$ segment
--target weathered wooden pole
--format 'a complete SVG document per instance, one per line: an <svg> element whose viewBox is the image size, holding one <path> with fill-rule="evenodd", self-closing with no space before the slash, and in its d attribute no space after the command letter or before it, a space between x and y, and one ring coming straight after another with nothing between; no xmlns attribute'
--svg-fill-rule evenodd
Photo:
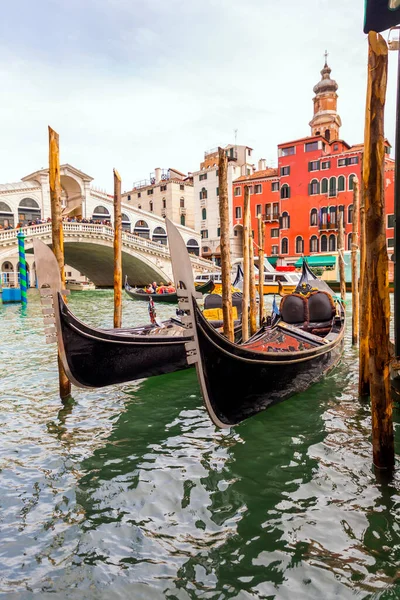
<svg viewBox="0 0 400 600"><path fill-rule="evenodd" d="M389 366L389 329L390 313L388 271L388 260L385 230L384 173L385 148L384 143L384 113L387 79L388 51L387 44L381 35L371 31L368 35L369 46L368 61L368 78L366 112L363 171L363 178L366 220L366 261L368 276L368 285L370 297L369 346L369 363L372 428L373 461L376 468L391 470L394 466L394 445Z"/></svg>
<svg viewBox="0 0 400 600"><path fill-rule="evenodd" d="M257 310L256 287L255 281L254 258L254 241L253 234L251 228L251 220L250 220L249 243L249 249L250 285L249 295L250 299L250 311L249 318L250 332L250 336L254 335L257 330Z"/></svg>
<svg viewBox="0 0 400 600"><path fill-rule="evenodd" d="M352 344L356 345L358 341L359 325L359 283L357 259L358 247L359 225L359 182L357 176L353 180L353 214L352 233L351 256L351 270L352 292Z"/></svg>
<svg viewBox="0 0 400 600"><path fill-rule="evenodd" d="M340 213L339 216L338 241L338 251L339 269L340 291L342 301L345 301L346 295L345 265L344 260L344 252L345 248L344 237L343 214L344 213Z"/></svg>
<svg viewBox="0 0 400 600"><path fill-rule="evenodd" d="M234 325L232 305L231 265L230 252L230 237L229 233L230 227L228 189L228 162L226 152L223 148L219 148L219 163L218 167L219 187L219 204L220 226L221 267L222 295L223 327L224 334L230 341L234 342Z"/></svg>
<svg viewBox="0 0 400 600"><path fill-rule="evenodd" d="M359 396L363 397L369 396L370 390L369 367L369 344L368 340L369 334L370 310L370 297L368 285L368 276L366 258L366 223L364 183L362 178L361 184L360 203L360 266L359 289L360 298L359 309ZM361 164L364 165L364 158Z"/></svg>
<svg viewBox="0 0 400 600"><path fill-rule="evenodd" d="M243 223L243 286L242 309L242 338L243 342L247 341L249 337L249 304L250 282L249 248L249 243L250 237L249 233L250 227L250 206L249 187L245 184L244 189Z"/></svg>
<svg viewBox="0 0 400 600"><path fill-rule="evenodd" d="M48 129L49 135L49 179L52 227L52 248L60 269L61 283L61 288L65 290L64 244L63 243L62 218L61 195L60 167L59 152L59 136L49 125ZM58 354L59 388L60 399L64 399L70 396L71 392L71 384L65 372L59 353Z"/></svg>
<svg viewBox="0 0 400 600"><path fill-rule="evenodd" d="M114 328L121 328L122 322L122 226L121 203L121 178L117 170L114 168L113 172L114 176Z"/></svg>
<svg viewBox="0 0 400 600"><path fill-rule="evenodd" d="M258 247L259 263L259 324L261 328L264 318L264 224L262 220L262 216L261 213L258 217L258 241L259 249Z"/></svg>

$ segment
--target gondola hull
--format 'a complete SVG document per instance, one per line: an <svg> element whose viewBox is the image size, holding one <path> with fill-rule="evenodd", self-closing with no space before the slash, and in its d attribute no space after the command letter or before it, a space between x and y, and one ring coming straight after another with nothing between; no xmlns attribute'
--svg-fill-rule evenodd
<svg viewBox="0 0 400 600"><path fill-rule="evenodd" d="M210 328L199 311L194 308L196 315L196 325L205 389L212 410L217 420L225 426L232 426L257 413L306 389L319 380L339 361L343 348L343 325L339 326L337 338L330 344L317 346L304 349L307 343L300 344L301 350L289 352L268 352L263 355L258 352L252 352L246 345L240 346L231 343ZM294 341L290 336L287 341L293 345Z"/></svg>
<svg viewBox="0 0 400 600"><path fill-rule="evenodd" d="M122 383L152 376L174 372L188 367L186 359L185 342L190 341L189 337L183 335L184 327L181 332L179 325L171 323L171 329L180 337L172 337L150 334L150 328L139 328L131 330L102 330L94 329L80 322L70 311L59 295L59 325L61 341L60 347L64 366L71 381L81 387L91 387L98 388L118 383Z"/></svg>

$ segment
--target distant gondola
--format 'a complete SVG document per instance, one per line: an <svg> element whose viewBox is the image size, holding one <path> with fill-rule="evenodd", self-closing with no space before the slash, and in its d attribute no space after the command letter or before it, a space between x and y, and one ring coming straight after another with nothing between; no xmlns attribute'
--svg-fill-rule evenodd
<svg viewBox="0 0 400 600"><path fill-rule="evenodd" d="M193 339L186 346L189 363L196 365L198 377L206 407L213 422L220 427L229 427L307 388L318 380L337 363L342 353L345 327L345 314L341 304L334 301L333 294L326 284L316 279L304 263L302 277L296 292L283 297L281 304L281 317L272 326L261 328L248 342L240 345L229 341L208 325L197 306L190 261L184 258L184 243L178 231L170 221L166 218L175 281L181 307L189 315L184 318Z"/></svg>
<svg viewBox="0 0 400 600"><path fill-rule="evenodd" d="M177 303L178 301L177 293L150 294L146 293L144 289L132 288L129 284L126 277L125 284L125 290L132 299L144 301L148 301L150 296L155 302L172 303ZM201 284L196 287L196 291L205 294L212 292L215 286L213 281L209 280L203 284Z"/></svg>

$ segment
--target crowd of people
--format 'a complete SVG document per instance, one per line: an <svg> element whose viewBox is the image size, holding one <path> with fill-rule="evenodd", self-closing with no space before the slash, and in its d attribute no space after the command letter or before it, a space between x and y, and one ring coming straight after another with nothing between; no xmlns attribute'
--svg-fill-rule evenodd
<svg viewBox="0 0 400 600"><path fill-rule="evenodd" d="M168 282L166 286L162 281L158 286L156 282L154 282L150 284L145 288L145 292L148 294L156 294L175 293L176 291L175 287L173 286L172 282Z"/></svg>
<svg viewBox="0 0 400 600"><path fill-rule="evenodd" d="M51 223L51 218L43 219L36 218L38 219L30 220L25 223L18 222L16 226L12 224L8 223L7 225L0 224L0 230L9 230L18 229L24 227L33 226L42 224ZM64 217L62 222L71 222L101 225L112 226L112 224L110 220L89 219L77 217Z"/></svg>

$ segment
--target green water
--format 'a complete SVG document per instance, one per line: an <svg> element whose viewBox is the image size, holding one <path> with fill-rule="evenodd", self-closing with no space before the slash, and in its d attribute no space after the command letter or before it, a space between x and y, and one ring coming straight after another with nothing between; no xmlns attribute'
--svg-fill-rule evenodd
<svg viewBox="0 0 400 600"><path fill-rule="evenodd" d="M37 291L31 291L27 310L17 305L0 306L1 425L0 464L0 597L15 599L44 598L55 599L237 599L400 599L400 475L390 485L377 483L371 467L369 406L356 398L357 352L350 346L348 333L344 358L339 366L320 384L230 430L218 431L210 422L202 405L194 369L187 371L95 391L73 388L73 401L63 406L58 398L58 384L54 346L45 344ZM75 314L92 325L112 326L112 291L72 293L70 305ZM147 322L147 305L124 298L123 326ZM167 317L174 307L159 306L158 316ZM396 408L394 416L398 434L399 413Z"/></svg>

